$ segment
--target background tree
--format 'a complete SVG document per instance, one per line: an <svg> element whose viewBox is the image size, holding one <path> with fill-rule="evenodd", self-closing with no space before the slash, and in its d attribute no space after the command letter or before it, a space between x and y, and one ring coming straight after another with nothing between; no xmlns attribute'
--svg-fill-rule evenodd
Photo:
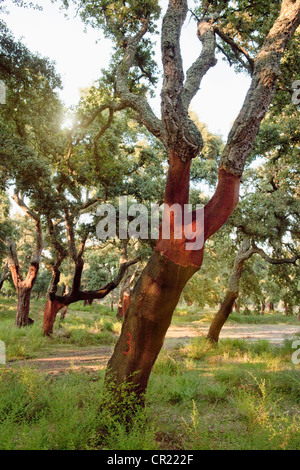
<svg viewBox="0 0 300 470"><path fill-rule="evenodd" d="M265 270L262 274L267 277L268 273L276 274L276 282L280 285L279 296L283 301L287 312L291 312L297 290L296 280L298 275L292 271L300 268L297 262L299 258L299 219L300 209L298 193L299 189L299 160L297 156L300 142L299 125L299 114L295 106L289 103L289 94L285 99L285 106L280 109L276 106L278 99L283 107L284 99L280 89L274 100L274 107L263 123L255 147L254 154L263 158L263 163L255 169L249 169L244 189L245 193L239 208L232 217L231 222L237 227L237 237L242 239L239 251L235 259L234 266L230 276L226 296L211 325L208 336L213 341L218 341L221 329L231 312L234 304L239 294L239 285L245 261L257 253L274 268ZM262 313L265 309L265 299L269 294L265 292L262 298ZM252 286L247 278L246 287ZM299 42L299 35L293 39ZM263 244L261 248L257 247L257 243ZM295 265L291 270L290 265Z"/></svg>
<svg viewBox="0 0 300 470"><path fill-rule="evenodd" d="M122 110L123 106L115 106L120 112L116 118L114 106L99 106L99 96L103 98L101 93L107 94L101 82L100 87L95 86L85 91L77 108L73 110L73 123L67 131L67 143L64 160L52 179L52 198L54 202L45 209L45 214L49 233L48 240L51 245L54 256L51 263L53 275L49 295L44 314L44 332L47 336L52 333L56 315L60 309L80 300L90 301L103 298L118 286L126 271L124 268L136 263L131 260L121 261L119 275L111 277L105 288L99 288L99 284L91 290L80 290L80 286L88 285L83 274L83 254L88 240L94 244L99 243L94 232L97 223L96 208L101 203L111 203L118 204L118 196L127 195L135 202L148 202L159 194L160 183L164 177L161 150L153 137L144 129L136 125L130 118L130 114ZM72 260L74 267L70 291L64 295L57 295L61 267L66 258ZM110 256L104 264L108 265ZM93 280L98 278L93 273ZM158 150L154 157L154 149ZM91 266L89 272L91 277Z"/></svg>
<svg viewBox="0 0 300 470"><path fill-rule="evenodd" d="M57 118L61 108L57 97L56 90L61 84L59 77L55 73L53 65L49 61L31 53L21 42L15 40L1 20L0 25L1 34L0 43L0 77L6 85L6 103L0 108L0 153L1 157L0 168L0 178L2 187L9 187L14 186L14 200L30 219L34 221L36 233L36 242L34 243L27 275L23 278L19 264L16 246L13 240L6 240L8 255L8 264L18 296L18 303L16 321L17 326L26 326L29 321L30 294L37 277L43 246L42 220L39 210L48 197L47 190L47 182L49 178L49 146L54 146L54 138L53 131L58 129L60 124ZM27 196L29 202L24 201Z"/></svg>

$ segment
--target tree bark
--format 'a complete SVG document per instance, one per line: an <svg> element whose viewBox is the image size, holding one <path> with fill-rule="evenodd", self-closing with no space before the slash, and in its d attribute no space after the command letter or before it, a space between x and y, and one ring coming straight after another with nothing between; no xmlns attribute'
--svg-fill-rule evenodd
<svg viewBox="0 0 300 470"><path fill-rule="evenodd" d="M17 291L18 302L17 305L17 310L15 323L19 328L27 326L34 321L29 319L30 305L31 288L21 287L19 287Z"/></svg>
<svg viewBox="0 0 300 470"><path fill-rule="evenodd" d="M60 316L60 323L64 322L68 309L68 306L65 306L62 310Z"/></svg>
<svg viewBox="0 0 300 470"><path fill-rule="evenodd" d="M234 305L238 297L238 292L233 292L228 290L226 294L225 298L222 303L210 326L210 328L207 336L209 340L213 343L217 343L219 341L219 337L221 330L228 318L232 311Z"/></svg>
<svg viewBox="0 0 300 470"><path fill-rule="evenodd" d="M62 303L55 300L51 301L52 300L47 300L44 311L43 326L43 331L45 336L49 336L53 334L53 329L57 314L58 314L59 310L66 306Z"/></svg>
<svg viewBox="0 0 300 470"><path fill-rule="evenodd" d="M0 292L6 279L8 279L10 272L9 274L9 269L7 263L4 268L4 270L1 276L0 281Z"/></svg>

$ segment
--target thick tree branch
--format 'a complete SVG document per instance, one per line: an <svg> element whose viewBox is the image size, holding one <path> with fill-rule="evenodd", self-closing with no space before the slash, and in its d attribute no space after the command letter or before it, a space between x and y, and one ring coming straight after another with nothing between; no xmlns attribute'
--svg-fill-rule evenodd
<svg viewBox="0 0 300 470"><path fill-rule="evenodd" d="M129 267L139 262L141 258L137 258L121 264L117 275L115 279L103 287L97 290L93 291L81 291L78 289L74 288L69 295L61 296L53 295L49 296L51 301L56 301L64 305L69 305L75 302L82 300L88 300L101 299L105 297L113 290L119 285L124 275ZM73 283L73 288L76 283L81 276L82 271L81 266L76 267L75 273L76 279Z"/></svg>
<svg viewBox="0 0 300 470"><path fill-rule="evenodd" d="M231 38L221 30L218 26L214 25L213 24L213 29L218 36L225 42L230 46L235 55L237 59L241 64L244 67L248 70L251 75L253 75L254 69L254 60L250 57L248 53L244 48L240 46ZM244 55L248 62L248 64L247 64L241 59L240 54Z"/></svg>
<svg viewBox="0 0 300 470"><path fill-rule="evenodd" d="M81 128L88 128L102 112L108 109L110 112L114 113L122 110L126 108L123 104L111 102L109 102L103 104L96 109L89 117L84 117L81 121L81 122L77 124L74 128L74 129Z"/></svg>
<svg viewBox="0 0 300 470"><path fill-rule="evenodd" d="M230 132L226 146L219 166L238 176L242 175L245 163L252 150L254 142L258 132L260 124L265 115L274 95L276 85L276 81L279 75L280 63L287 43L294 33L300 22L300 0L284 0L282 4L280 15L274 24L265 40L263 45L255 60L255 66L251 85L246 97L244 104Z"/></svg>
<svg viewBox="0 0 300 470"><path fill-rule="evenodd" d="M75 241L74 224L68 208L66 206L65 208L65 222L69 247L69 249L70 255L76 265L77 259L77 254Z"/></svg>
<svg viewBox="0 0 300 470"><path fill-rule="evenodd" d="M300 258L300 254L296 254L291 258L272 258L266 254L264 250L258 247L257 247L255 243L252 243L253 247L252 249L253 253L259 254L264 260L271 264L276 265L289 264L293 264L297 266L297 262Z"/></svg>
<svg viewBox="0 0 300 470"><path fill-rule="evenodd" d="M205 207L205 239L207 239L219 229L227 220L238 203L240 179L242 175L246 161L252 150L261 122L265 115L274 95L282 57L288 41L292 36L300 23L300 0L283 0L279 17L278 17L265 40L263 45L255 61L255 66L252 81L243 106L230 132L220 163L219 179L216 191L212 199Z"/></svg>
<svg viewBox="0 0 300 470"><path fill-rule="evenodd" d="M138 46L140 42L148 30L149 20L150 19L146 18L141 21L142 25L140 31L134 36L128 39L127 42L125 54L123 59L117 68L116 77L116 88L117 92L120 96L122 105L125 107L130 107L138 113L139 122L144 125L151 133L165 144L165 135L161 120L157 118L147 100L143 96L139 96L131 92L130 91L128 85L128 77L130 69L133 65Z"/></svg>
<svg viewBox="0 0 300 470"><path fill-rule="evenodd" d="M13 197L13 199L16 203L25 213L28 216L33 220L37 223L40 219L39 215L37 213L30 209L28 207L22 198L20 197L19 192L15 191Z"/></svg>
<svg viewBox="0 0 300 470"><path fill-rule="evenodd" d="M203 21L198 24L197 35L202 44L202 50L199 57L190 68L187 73L183 94L183 105L187 110L191 102L191 101L198 91L203 78L210 68L216 65L217 61L215 55L216 41L213 26L209 22Z"/></svg>
<svg viewBox="0 0 300 470"><path fill-rule="evenodd" d="M163 95L174 103L180 100L183 87L184 77L180 43L181 32L188 10L186 0L169 0L168 8L163 20L162 33L162 55L164 74Z"/></svg>
<svg viewBox="0 0 300 470"><path fill-rule="evenodd" d="M86 243L89 235L89 231L87 231L83 236L80 242L79 248L77 253L77 257L78 259L82 258Z"/></svg>
<svg viewBox="0 0 300 470"><path fill-rule="evenodd" d="M203 140L200 132L194 123L190 120L187 109L188 103L194 93L197 86L194 82L194 75L192 81L192 72L190 69L186 91L185 105L183 101L184 83L184 76L180 44L181 31L187 15L187 0L169 0L168 8L163 20L162 31L162 57L164 73L164 79L161 97L163 126L165 130L167 147L174 157L177 153L177 157L184 163L185 163L198 156L203 146Z"/></svg>
<svg viewBox="0 0 300 470"><path fill-rule="evenodd" d="M21 275L20 268L17 253L16 246L14 242L8 239L6 244L8 249L7 263L10 270L13 282L16 289L19 289L23 282L22 273Z"/></svg>
<svg viewBox="0 0 300 470"><path fill-rule="evenodd" d="M58 258L62 258L62 261L67 255L67 251L60 240L59 240L57 235L55 232L55 228L52 220L49 214L48 214L46 218L50 240L52 245L55 249L59 255ZM62 262L61 260L60 265Z"/></svg>
<svg viewBox="0 0 300 470"><path fill-rule="evenodd" d="M84 212L87 208L88 209L95 204L100 202L103 199L100 197L96 196L87 200L83 203L81 204L77 207L77 211L80 213Z"/></svg>
<svg viewBox="0 0 300 470"><path fill-rule="evenodd" d="M113 121L114 115L112 108L109 108L109 116L107 121L105 125L102 126L102 127L94 139L94 153L96 168L98 172L100 171L99 164L99 159L98 146L98 142L100 139L104 134L110 127Z"/></svg>

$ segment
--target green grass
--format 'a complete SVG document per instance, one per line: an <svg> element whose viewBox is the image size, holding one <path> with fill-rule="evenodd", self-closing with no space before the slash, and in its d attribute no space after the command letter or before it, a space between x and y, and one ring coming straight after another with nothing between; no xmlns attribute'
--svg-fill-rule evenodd
<svg viewBox="0 0 300 470"><path fill-rule="evenodd" d="M299 321L296 315L290 317L285 315L281 312L267 313L264 315L259 315L252 313L248 315L244 315L243 313L232 312L226 324L226 325L235 324L293 324L298 325ZM217 309L206 308L202 310L195 306L191 306L189 307L177 307L172 320L172 325L182 326L187 325L196 327L202 324L209 324L212 320L217 311Z"/></svg>
<svg viewBox="0 0 300 470"><path fill-rule="evenodd" d="M273 346L268 341L222 340L219 345L213 346L204 338L197 337L184 346L162 351L155 364L150 378L145 409L136 414L130 426L115 417L110 411L114 400L103 390L104 371L62 371L54 375L24 367L20 369L12 363L11 367L0 366L0 449L94 449L129 450L156 449L160 450L235 449L300 449L300 366L292 364L291 357L294 351L291 339L280 346ZM23 329L14 328L14 301L1 301L0 320L0 339L6 343L8 359L17 359L53 355L58 349L76 347L79 352L88 346L114 345L121 326L108 307L97 304L83 308L80 304L71 308L62 327L56 324L54 338L44 338L41 331L43 302L33 302L31 316L36 321L33 326ZM208 317L209 311L200 316L195 309L176 311L175 320L195 318L196 322ZM132 403L130 396L128 400L129 410Z"/></svg>
<svg viewBox="0 0 300 470"><path fill-rule="evenodd" d="M298 317L296 316L287 316L282 313L278 312L274 313L267 313L264 315L253 315L255 314L247 315L242 315L234 312L230 315L229 319L231 323L248 324L299 324Z"/></svg>
<svg viewBox="0 0 300 470"><path fill-rule="evenodd" d="M54 334L52 338L45 338L42 331L43 311L46 302L42 300L33 300L31 303L30 317L34 320L34 324L29 327L24 329L20 329L14 326L15 310L15 301L11 299L0 298L0 340L5 342L6 346L7 361L22 359L36 358L42 356L51 349L66 348L69 346L83 347L88 346L111 345L115 344L121 329L121 324L116 318L109 308L100 304L95 304L84 307L82 303L71 305L66 316L64 323L60 325L59 314L58 314L54 330Z"/></svg>
<svg viewBox="0 0 300 470"><path fill-rule="evenodd" d="M143 410L136 415L130 431L128 431L126 424L112 415L109 410L107 396L102 387L103 381L101 375L97 374L68 373L58 377L46 377L25 369L19 372L3 371L0 375L0 449L50 450L118 449L129 449L134 447L139 450L155 448L154 430L147 422L147 412Z"/></svg>
<svg viewBox="0 0 300 470"><path fill-rule="evenodd" d="M293 366L291 359L292 351L292 341L287 341L280 347L271 345L266 341L252 343L236 340L224 340L217 346L211 346L205 338L197 338L180 350L162 352L154 368L154 372L150 380L149 400L156 413L155 423L164 439L162 446L169 444L168 448L197 450L198 449L300 449L300 373L299 366ZM173 360L178 366L178 373L174 372Z"/></svg>

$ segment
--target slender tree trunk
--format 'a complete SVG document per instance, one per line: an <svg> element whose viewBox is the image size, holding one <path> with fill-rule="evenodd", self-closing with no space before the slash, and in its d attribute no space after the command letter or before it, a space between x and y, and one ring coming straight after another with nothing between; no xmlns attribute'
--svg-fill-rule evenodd
<svg viewBox="0 0 300 470"><path fill-rule="evenodd" d="M14 284L17 292L18 301L17 306L16 318L15 323L18 327L25 327L34 322L29 318L30 304L30 300L32 289L34 285L38 274L39 264L32 262L29 269L25 280L23 281L21 277L18 263L17 258L13 259L12 255L9 258L9 266Z"/></svg>
<svg viewBox="0 0 300 470"><path fill-rule="evenodd" d="M219 337L221 330L228 318L232 311L235 302L238 297L238 292L233 292L228 290L225 297L224 301L222 303L220 308L214 318L212 322L207 336L209 340L213 343L217 343L219 341Z"/></svg>
<svg viewBox="0 0 300 470"><path fill-rule="evenodd" d="M126 292L125 292L123 297L122 314L123 318L125 318L129 309L130 305L131 299L130 293Z"/></svg>
<svg viewBox="0 0 300 470"><path fill-rule="evenodd" d="M15 323L17 327L22 327L29 326L27 325L33 321L29 322L30 300L31 292L31 288L21 287L17 290L18 301L17 306L17 310Z"/></svg>
<svg viewBox="0 0 300 470"><path fill-rule="evenodd" d="M117 318L119 319L123 319L123 309L124 295L127 288L128 280L128 273L123 279L121 283L120 284L118 300ZM128 246L129 240L125 239L121 241L121 249L119 263L120 265L128 261Z"/></svg>
<svg viewBox="0 0 300 470"><path fill-rule="evenodd" d="M14 199L21 209L34 221L36 233L36 240L27 274L24 280L23 280L19 264L16 247L15 243L10 240L7 241L8 253L8 264L14 285L17 291L18 299L16 318L15 322L17 326L22 327L27 326L34 322L29 318L30 302L30 297L32 289L36 281L38 273L43 247L43 236L40 216L36 213L28 208L18 192L15 192Z"/></svg>
<svg viewBox="0 0 300 470"><path fill-rule="evenodd" d="M293 316L294 312L293 311L293 307L291 303L285 301L284 303L284 307L285 315L288 316Z"/></svg>
<svg viewBox="0 0 300 470"><path fill-rule="evenodd" d="M62 310L60 316L60 323L63 323L65 319L68 309L68 306L65 306Z"/></svg>
<svg viewBox="0 0 300 470"><path fill-rule="evenodd" d="M0 292L6 279L8 279L10 273L9 272L8 264L6 264L4 268L4 270L0 278Z"/></svg>
<svg viewBox="0 0 300 470"><path fill-rule="evenodd" d="M265 305L265 300L262 300L261 305L261 315L264 315L265 313L266 303Z"/></svg>
<svg viewBox="0 0 300 470"><path fill-rule="evenodd" d="M250 243L249 239L245 239L242 243L239 251L237 255L235 260L233 269L229 279L227 292L225 298L220 307L212 322L207 336L209 340L213 343L218 343L220 334L222 328L227 320L232 311L235 304L238 298L239 292L239 284L244 264L244 262L248 259L254 254L254 250L250 247Z"/></svg>
<svg viewBox="0 0 300 470"><path fill-rule="evenodd" d="M55 300L54 301L48 300L46 303L44 311L43 328L44 334L45 336L49 336L53 334L53 329L57 314L65 305L62 303Z"/></svg>
<svg viewBox="0 0 300 470"><path fill-rule="evenodd" d="M127 310L129 309L130 303L130 295L126 290L121 293L123 294L119 296L118 305L117 319L123 320L125 318Z"/></svg>
<svg viewBox="0 0 300 470"><path fill-rule="evenodd" d="M112 293L111 298L111 300L110 304L111 312L114 312L114 296Z"/></svg>

